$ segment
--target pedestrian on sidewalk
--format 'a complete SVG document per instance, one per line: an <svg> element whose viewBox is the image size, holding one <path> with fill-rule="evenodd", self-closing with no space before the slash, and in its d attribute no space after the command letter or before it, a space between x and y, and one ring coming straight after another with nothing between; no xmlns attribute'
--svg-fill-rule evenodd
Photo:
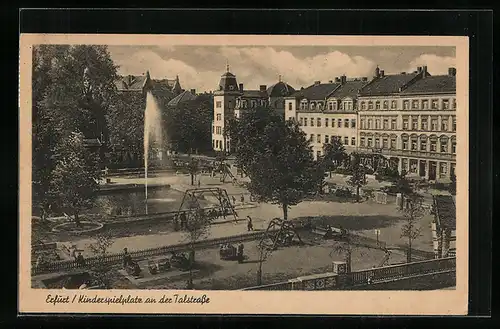
<svg viewBox="0 0 500 329"><path fill-rule="evenodd" d="M242 194L240 198L241 203L243 204L244 202L244 195Z"/></svg>
<svg viewBox="0 0 500 329"><path fill-rule="evenodd" d="M250 216L247 216L247 231L251 231L255 230L253 229L253 225L252 220Z"/></svg>

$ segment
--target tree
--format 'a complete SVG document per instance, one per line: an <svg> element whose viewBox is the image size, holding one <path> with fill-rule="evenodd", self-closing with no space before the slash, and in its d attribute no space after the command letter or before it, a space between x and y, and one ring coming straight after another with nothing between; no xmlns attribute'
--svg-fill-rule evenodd
<svg viewBox="0 0 500 329"><path fill-rule="evenodd" d="M456 176L454 172L452 170L450 177L451 182L449 190L452 195L455 195L456 193Z"/></svg>
<svg viewBox="0 0 500 329"><path fill-rule="evenodd" d="M347 182L350 185L356 188L356 193L358 203L359 201L359 191L361 187L367 184L365 166L361 163L359 154L352 153L351 157L350 168L351 176Z"/></svg>
<svg viewBox="0 0 500 329"><path fill-rule="evenodd" d="M354 251L361 248L357 242L357 238L350 231L346 229L342 229L342 240L335 244L331 252L330 253L330 257L332 253L336 253L340 255L344 255L344 260L346 263L347 273L350 273L352 269L352 255Z"/></svg>
<svg viewBox="0 0 500 329"><path fill-rule="evenodd" d="M423 197L416 194L411 194L408 199L406 207L403 210L404 217L405 223L401 229L401 237L407 239L407 261L408 263L412 261L412 244L414 240L421 236L421 227L417 226L418 222L424 215L423 201Z"/></svg>
<svg viewBox="0 0 500 329"><path fill-rule="evenodd" d="M325 143L323 146L324 155L323 158L325 169L329 171L329 174L331 178L331 172L339 167L347 157L346 151L344 146L341 141L339 137L332 136L330 143Z"/></svg>
<svg viewBox="0 0 500 329"><path fill-rule="evenodd" d="M266 237L264 235L264 237L260 239L258 246L259 256L258 264L257 277L257 286L262 285L263 279L262 281L263 277L262 267L264 262L269 258L272 253L273 250L266 245L265 241Z"/></svg>
<svg viewBox="0 0 500 329"><path fill-rule="evenodd" d="M407 198L409 198L415 194L412 186L410 182L407 178L406 175L406 171L403 170L400 175L397 176L394 180L392 185L392 189L396 191L397 193L401 193L401 203L400 208L404 208L404 203Z"/></svg>
<svg viewBox="0 0 500 329"><path fill-rule="evenodd" d="M104 232L96 236L95 241L88 246L97 259L97 261L94 265L90 267L91 272L96 279L100 283L104 284L108 289L111 284L112 270L112 266L107 264L106 259L108 252L109 248L114 244L114 240L112 236L109 232Z"/></svg>
<svg viewBox="0 0 500 329"><path fill-rule="evenodd" d="M203 209L196 206L198 204L195 202L190 202L190 209L186 212L187 216L186 230L186 237L189 242L190 255L189 260L190 260L189 267L189 287L192 287L193 283L192 267L193 267L195 259L195 243L208 235L211 223L215 218L206 213Z"/></svg>
<svg viewBox="0 0 500 329"><path fill-rule="evenodd" d="M93 205L99 188L99 181L101 177L101 172L99 168L98 155L88 150L83 143L83 134L79 133L70 133L58 144L56 158L57 163L52 175L51 188L51 193L56 196L60 205L74 216L75 224L80 227L80 221L79 216L82 210L87 208Z"/></svg>
<svg viewBox="0 0 500 329"><path fill-rule="evenodd" d="M230 127L231 142L236 152L237 165L251 178L247 189L261 202L271 202L279 205L283 210L283 219L288 220L288 211L290 207L299 203L305 197L311 193L315 192L324 179L324 173L321 166L313 160L312 150L304 132L300 128L296 122L286 121L265 108L256 108L243 117Z"/></svg>
<svg viewBox="0 0 500 329"><path fill-rule="evenodd" d="M195 185L195 177L198 173L200 169L199 161L197 159L193 158L192 158L189 163L188 168L191 179L191 185Z"/></svg>

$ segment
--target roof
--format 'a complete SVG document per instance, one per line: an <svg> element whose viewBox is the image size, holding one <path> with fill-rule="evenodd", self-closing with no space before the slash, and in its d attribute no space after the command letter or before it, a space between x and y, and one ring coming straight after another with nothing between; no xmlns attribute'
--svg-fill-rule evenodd
<svg viewBox="0 0 500 329"><path fill-rule="evenodd" d="M115 80L115 84L118 90L122 90L122 91L126 90L131 91L142 91L144 85L146 81L147 77L146 75L137 76L131 75L127 75L129 76L120 77L116 82Z"/></svg>
<svg viewBox="0 0 500 329"><path fill-rule="evenodd" d="M227 91L230 90L238 91L238 87L235 75L228 71L221 75L221 78L219 84L219 89ZM232 89L229 88L232 86Z"/></svg>
<svg viewBox="0 0 500 329"><path fill-rule="evenodd" d="M431 76L420 79L414 83L409 86L403 92L403 94L427 94L448 92L452 93L456 93L456 77L448 75L441 75L439 76Z"/></svg>
<svg viewBox="0 0 500 329"><path fill-rule="evenodd" d="M256 90L243 90L242 97L262 98L267 98L268 96L267 92L266 91Z"/></svg>
<svg viewBox="0 0 500 329"><path fill-rule="evenodd" d="M387 75L382 77L376 78L369 83L360 91L360 95L366 96L375 95L380 95L397 93L401 92L398 90L403 87L416 77L420 73L409 73L405 74Z"/></svg>
<svg viewBox="0 0 500 329"><path fill-rule="evenodd" d="M347 81L337 89L333 91L334 92L329 95L329 97L339 98L340 99L347 97L352 97L352 98L356 97L360 89L361 89L366 85L369 83L366 81L357 80L353 80L351 81Z"/></svg>
<svg viewBox="0 0 500 329"><path fill-rule="evenodd" d="M184 91L169 101L168 106L175 106L183 102L194 100L196 99L196 95L194 95L189 91Z"/></svg>
<svg viewBox="0 0 500 329"><path fill-rule="evenodd" d="M301 98L305 98L311 100L323 100L329 95L337 88L340 86L340 83L328 83L324 84L315 84L296 92L292 96Z"/></svg>
<svg viewBox="0 0 500 329"><path fill-rule="evenodd" d="M437 220L439 226L449 228L453 230L456 229L456 206L453 197L449 195L433 195L435 211Z"/></svg>
<svg viewBox="0 0 500 329"><path fill-rule="evenodd" d="M289 96L295 92L295 89L291 86L281 81L279 81L279 82L271 86L267 89L267 93L269 97L285 97Z"/></svg>

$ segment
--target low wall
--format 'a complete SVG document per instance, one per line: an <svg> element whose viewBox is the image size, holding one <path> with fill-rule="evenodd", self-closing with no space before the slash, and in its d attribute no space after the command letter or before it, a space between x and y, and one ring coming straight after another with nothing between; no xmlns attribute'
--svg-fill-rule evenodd
<svg viewBox="0 0 500 329"><path fill-rule="evenodd" d="M432 290L456 286L456 270L450 270L437 273L430 273L409 277L395 279L384 282L378 282L352 287L348 290Z"/></svg>

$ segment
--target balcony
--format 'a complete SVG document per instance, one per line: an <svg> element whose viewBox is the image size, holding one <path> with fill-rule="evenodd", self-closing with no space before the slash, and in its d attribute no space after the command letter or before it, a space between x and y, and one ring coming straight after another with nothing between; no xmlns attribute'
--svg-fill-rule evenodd
<svg viewBox="0 0 500 329"><path fill-rule="evenodd" d="M366 147L358 147L359 151L363 152L374 153L391 156L402 156L409 157L426 158L430 158L440 160L447 160L456 161L456 156L455 154L424 151L393 149L372 148Z"/></svg>

